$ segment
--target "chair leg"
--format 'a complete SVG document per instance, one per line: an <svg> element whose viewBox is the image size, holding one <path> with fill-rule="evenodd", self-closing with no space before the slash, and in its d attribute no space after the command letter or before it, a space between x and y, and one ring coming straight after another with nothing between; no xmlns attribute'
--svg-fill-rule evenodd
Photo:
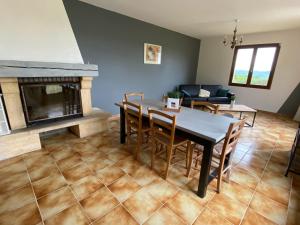
<svg viewBox="0 0 300 225"><path fill-rule="evenodd" d="M225 182L229 183L230 179L231 172L231 168L229 168L226 173Z"/></svg>
<svg viewBox="0 0 300 225"><path fill-rule="evenodd" d="M186 169L188 169L189 163L189 155L191 146L191 142L190 141L187 143L186 156L186 160L185 158L186 162Z"/></svg>
<svg viewBox="0 0 300 225"><path fill-rule="evenodd" d="M220 193L221 191L221 186L222 178L222 174L220 174L219 176L218 174L217 181L217 193Z"/></svg>
<svg viewBox="0 0 300 225"><path fill-rule="evenodd" d="M217 193L220 193L221 192L221 188L223 175L223 164L221 164L218 169L217 182Z"/></svg>
<svg viewBox="0 0 300 225"><path fill-rule="evenodd" d="M172 149L171 147L167 147L167 159L165 172L164 179L167 179L169 168L169 167L171 163L172 153Z"/></svg>
<svg viewBox="0 0 300 225"><path fill-rule="evenodd" d="M151 169L153 169L154 165L155 155L157 148L157 143L155 143L154 139L152 142L151 158Z"/></svg>
<svg viewBox="0 0 300 225"><path fill-rule="evenodd" d="M193 146L190 145L188 151L188 158L189 156L188 163L187 172L186 176L189 178L192 166L193 160L193 154L194 150Z"/></svg>
<svg viewBox="0 0 300 225"><path fill-rule="evenodd" d="M135 157L137 161L140 161L140 152L141 148L142 136L141 138L142 134L143 133L138 133L137 136L137 143Z"/></svg>
<svg viewBox="0 0 300 225"><path fill-rule="evenodd" d="M200 151L198 148L197 153L197 154L195 162L195 167L199 166L198 165L198 163L200 163L199 157L200 155Z"/></svg>

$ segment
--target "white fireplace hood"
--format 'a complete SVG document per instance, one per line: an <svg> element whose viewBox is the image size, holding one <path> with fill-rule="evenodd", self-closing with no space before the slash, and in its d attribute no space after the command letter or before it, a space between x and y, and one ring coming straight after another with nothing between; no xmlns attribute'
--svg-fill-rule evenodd
<svg viewBox="0 0 300 225"><path fill-rule="evenodd" d="M0 77L62 77L66 76L79 77L83 77L87 76L90 77L94 77L98 76L98 65L90 64L81 64L67 63L45 62L22 61L6 60L0 60Z"/></svg>

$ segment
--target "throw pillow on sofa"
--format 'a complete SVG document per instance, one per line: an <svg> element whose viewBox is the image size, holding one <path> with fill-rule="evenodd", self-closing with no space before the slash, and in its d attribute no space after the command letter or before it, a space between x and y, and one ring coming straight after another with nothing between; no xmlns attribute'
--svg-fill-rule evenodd
<svg viewBox="0 0 300 225"><path fill-rule="evenodd" d="M199 96L200 97L210 97L210 92L206 90L202 89L200 89Z"/></svg>
<svg viewBox="0 0 300 225"><path fill-rule="evenodd" d="M219 89L217 92L216 96L219 97L227 97L227 95L229 91L229 89Z"/></svg>

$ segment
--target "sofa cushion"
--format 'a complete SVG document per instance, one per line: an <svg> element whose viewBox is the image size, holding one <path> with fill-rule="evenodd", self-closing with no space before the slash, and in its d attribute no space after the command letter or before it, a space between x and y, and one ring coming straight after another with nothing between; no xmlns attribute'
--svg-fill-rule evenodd
<svg viewBox="0 0 300 225"><path fill-rule="evenodd" d="M180 91L184 91L183 90L191 95L191 97L195 97L199 95L200 87L200 85L180 85L179 88Z"/></svg>
<svg viewBox="0 0 300 225"><path fill-rule="evenodd" d="M229 91L229 89L226 89L222 88L218 90L216 94L217 97L227 97L227 95Z"/></svg>
<svg viewBox="0 0 300 225"><path fill-rule="evenodd" d="M209 97L208 100L209 102L214 103L224 103L225 104L230 102L231 101L227 98L229 97Z"/></svg>
<svg viewBox="0 0 300 225"><path fill-rule="evenodd" d="M199 96L200 97L210 97L210 92L204 89L200 89Z"/></svg>
<svg viewBox="0 0 300 225"><path fill-rule="evenodd" d="M192 97L191 100L198 101L208 101L208 98L206 97Z"/></svg>
<svg viewBox="0 0 300 225"><path fill-rule="evenodd" d="M201 88L206 90L210 92L210 96L213 97L215 97L217 93L218 90L222 88L222 85L201 85Z"/></svg>

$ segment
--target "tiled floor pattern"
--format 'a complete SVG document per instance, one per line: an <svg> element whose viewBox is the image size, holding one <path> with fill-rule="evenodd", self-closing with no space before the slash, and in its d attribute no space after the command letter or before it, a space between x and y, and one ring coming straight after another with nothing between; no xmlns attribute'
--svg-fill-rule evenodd
<svg viewBox="0 0 300 225"><path fill-rule="evenodd" d="M289 150L294 137L296 124L289 120L284 118L265 113L259 113L256 124L254 128L245 128L233 159L234 165L230 183L223 183L223 189L221 194L216 194L215 189L216 182L212 182L204 199L199 198L194 193L197 187L199 172L193 170L193 175L188 180L184 175L186 171L182 164L175 165L171 170L167 181L160 178L157 173L163 170L163 162L158 159L155 164L155 171L151 171L148 166L150 162L149 151L145 150L142 154L142 164L132 158L130 151L133 148L119 145L119 135L115 126L108 132L80 140L71 134L58 135L44 140L42 150L26 154L15 158L0 162L0 224L56 224L149 224L259 224L299 224L300 218L300 177L293 175L287 177L283 176L288 159Z"/></svg>

